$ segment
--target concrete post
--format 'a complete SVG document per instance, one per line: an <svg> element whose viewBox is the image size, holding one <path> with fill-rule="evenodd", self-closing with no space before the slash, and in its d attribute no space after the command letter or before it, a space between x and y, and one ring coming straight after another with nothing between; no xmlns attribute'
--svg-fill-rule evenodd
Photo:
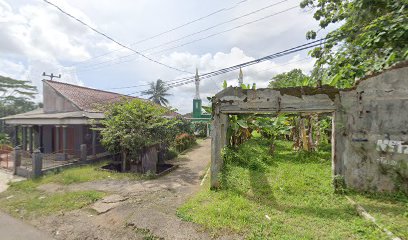
<svg viewBox="0 0 408 240"><path fill-rule="evenodd" d="M22 126L22 149L23 151L27 151L27 128L26 126Z"/></svg>
<svg viewBox="0 0 408 240"><path fill-rule="evenodd" d="M63 148L62 150L63 154L64 154L68 153L66 152L67 148L67 127L68 126L64 125L62 127L63 130L62 135L62 142Z"/></svg>
<svg viewBox="0 0 408 240"><path fill-rule="evenodd" d="M18 146L19 144L18 134L19 132L19 128L20 127L16 126L14 128L14 146Z"/></svg>
<svg viewBox="0 0 408 240"><path fill-rule="evenodd" d="M60 126L56 125L55 128L55 152L58 152L56 153L60 152Z"/></svg>
<svg viewBox="0 0 408 240"><path fill-rule="evenodd" d="M43 141L43 126L39 125L38 130L39 138L38 140L39 144L39 148L40 152L44 153L42 152L44 152Z"/></svg>
<svg viewBox="0 0 408 240"><path fill-rule="evenodd" d="M86 161L87 159L87 148L86 144L81 144L80 147L80 161Z"/></svg>
<svg viewBox="0 0 408 240"><path fill-rule="evenodd" d="M211 154L210 182L212 190L220 187L219 174L223 164L223 161L221 153L222 149L227 143L226 138L226 133L228 126L228 116L225 114L215 114L213 117L213 125L212 123L213 129L212 133Z"/></svg>
<svg viewBox="0 0 408 240"><path fill-rule="evenodd" d="M39 149L37 149L33 152L32 157L32 177L35 178L41 176L42 172L43 158L42 154Z"/></svg>
<svg viewBox="0 0 408 240"><path fill-rule="evenodd" d="M18 146L14 148L13 153L13 174L16 175L17 173L17 169L20 165L21 167L21 151L20 146L19 148Z"/></svg>
<svg viewBox="0 0 408 240"><path fill-rule="evenodd" d="M95 156L96 156L96 131L94 130L92 130L92 155Z"/></svg>
<svg viewBox="0 0 408 240"><path fill-rule="evenodd" d="M343 133L341 128L342 122L342 113L339 111L337 111L333 113L332 124L332 138L331 142L332 146L332 172L333 176L341 175L345 174L343 172L343 164L342 157L341 155L344 150L344 142L341 141L341 136Z"/></svg>
<svg viewBox="0 0 408 240"><path fill-rule="evenodd" d="M210 135L210 125L208 122L206 125L206 137L209 137Z"/></svg>
<svg viewBox="0 0 408 240"><path fill-rule="evenodd" d="M227 130L229 125L229 121L228 116L227 114L220 114L221 130L221 147L224 148L227 144Z"/></svg>
<svg viewBox="0 0 408 240"><path fill-rule="evenodd" d="M28 128L29 140L29 152L32 153L33 151L33 127L31 124Z"/></svg>

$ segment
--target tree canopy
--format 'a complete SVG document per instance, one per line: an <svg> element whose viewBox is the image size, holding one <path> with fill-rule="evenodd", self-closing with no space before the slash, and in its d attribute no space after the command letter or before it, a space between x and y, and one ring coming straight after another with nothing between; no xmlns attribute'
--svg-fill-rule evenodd
<svg viewBox="0 0 408 240"><path fill-rule="evenodd" d="M311 84L311 78L303 73L302 70L298 69L293 69L291 71L275 75L272 79L273 80L269 83L268 87L273 88L283 88L288 87L303 86L307 86Z"/></svg>
<svg viewBox="0 0 408 240"><path fill-rule="evenodd" d="M30 81L19 80L13 79L8 77L0 76L0 118L7 116L26 112L35 109L38 105L32 101L37 93L37 88L32 85ZM5 128L2 123L0 126L0 142L7 142L8 136L12 132L10 128Z"/></svg>
<svg viewBox="0 0 408 240"><path fill-rule="evenodd" d="M111 105L105 113L105 119L100 121L102 125L101 132L102 137L101 142L107 150L113 153L125 152L131 156L137 156L144 147L160 143L168 143L173 141L178 131L178 126L182 125L178 119L174 118L169 118L163 117L169 110L156 104L138 99L134 99L132 100L127 100Z"/></svg>
<svg viewBox="0 0 408 240"><path fill-rule="evenodd" d="M166 106L170 103L166 97L172 95L168 93L168 87L166 87L165 83L160 79L159 79L155 82L151 82L150 84L150 88L142 93L142 94L151 96L149 98L149 99L158 104Z"/></svg>
<svg viewBox="0 0 408 240"><path fill-rule="evenodd" d="M327 35L327 39L323 45L314 49L310 54L317 59L314 71L320 73L318 76L326 83L339 87L350 87L354 83L355 79L363 76L370 72L376 72L393 64L408 59L408 0L403 0L303 0L301 4L301 8L309 8L316 9L314 17L319 23L320 28L324 29L334 24L341 25L337 29L332 31ZM312 39L316 38L318 31L311 30L306 35L307 39Z"/></svg>
<svg viewBox="0 0 408 240"><path fill-rule="evenodd" d="M38 105L32 101L37 93L37 88L32 85L30 81L19 80L13 79L8 77L0 76L0 117L17 114L29 111L35 109Z"/></svg>

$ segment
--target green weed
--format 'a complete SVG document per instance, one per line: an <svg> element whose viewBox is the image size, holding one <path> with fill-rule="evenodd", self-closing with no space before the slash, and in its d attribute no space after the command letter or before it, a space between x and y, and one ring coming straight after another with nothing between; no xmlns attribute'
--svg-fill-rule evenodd
<svg viewBox="0 0 408 240"><path fill-rule="evenodd" d="M273 156L269 156L269 142L261 138L259 139L251 139L235 150L226 149L224 154L225 164L221 176L221 190L215 191L209 190L209 180L199 193L184 204L178 211L178 216L185 220L197 223L216 234L221 234L225 231L233 231L245 235L247 239L386 239L385 235L370 223L358 216L355 210L342 195L335 194L332 185L330 148L325 146L319 152L294 152L291 148L291 143L282 141L275 142L276 150Z"/></svg>

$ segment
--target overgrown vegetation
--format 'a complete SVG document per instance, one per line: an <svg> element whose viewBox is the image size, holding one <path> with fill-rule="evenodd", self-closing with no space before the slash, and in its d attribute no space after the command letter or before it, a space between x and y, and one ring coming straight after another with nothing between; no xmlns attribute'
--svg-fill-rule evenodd
<svg viewBox="0 0 408 240"><path fill-rule="evenodd" d="M348 0L344 1L332 0L303 0L301 4L301 8L310 8L314 10L314 17L319 23L320 30L335 25L340 26L331 32L326 37L327 39L323 46L315 48L310 54L317 59L312 75L313 78L340 88L351 87L354 83L355 79L363 76L370 72L377 72L395 63L408 59L408 46L407 42L408 36L408 2L405 0ZM308 31L307 38L312 39L316 38L318 31Z"/></svg>
<svg viewBox="0 0 408 240"><path fill-rule="evenodd" d="M194 135L186 134L188 133L184 133L177 136L176 137L174 143L174 145L178 152L181 152L191 147L196 144L196 139Z"/></svg>
<svg viewBox="0 0 408 240"><path fill-rule="evenodd" d="M174 141L175 137L179 132L178 126L182 123L176 118L167 118L163 116L171 110L161 107L156 104L139 99L132 100L127 100L111 105L105 113L105 119L101 120L102 127L101 132L102 137L101 142L106 149L112 153L123 153L136 160L144 148L157 144L161 144L168 145Z"/></svg>
<svg viewBox="0 0 408 240"><path fill-rule="evenodd" d="M235 149L226 149L224 155L225 163L221 177L221 189L217 191L210 191L208 185L203 187L201 191L178 210L178 214L182 219L200 224L215 234L221 234L225 231L231 231L244 234L247 239L387 239L384 234L370 223L358 216L355 210L342 195L334 193L331 183L330 145L324 144L316 152L299 151L294 153L290 142L279 140L275 142L276 148L274 155L269 154L270 141L262 137L258 136L247 141ZM407 198L402 199L389 203L393 210L384 209L379 213L386 219L384 223L387 227L391 224L394 217L404 221L404 214ZM406 228L398 228L406 233Z"/></svg>
<svg viewBox="0 0 408 240"><path fill-rule="evenodd" d="M262 117L255 115L229 115L229 127L227 133L228 144L231 146L237 146L259 134L271 141L270 152L272 155L274 151L274 140L279 139L291 140L293 143L293 150L316 151L321 143L329 143L331 136L331 119L327 116L319 116L318 114L300 115L288 115L286 116L282 114L276 117Z"/></svg>

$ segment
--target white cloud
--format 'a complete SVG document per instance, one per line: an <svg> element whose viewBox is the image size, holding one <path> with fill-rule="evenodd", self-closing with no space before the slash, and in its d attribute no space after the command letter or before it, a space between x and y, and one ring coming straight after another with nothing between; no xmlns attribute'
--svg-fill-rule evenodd
<svg viewBox="0 0 408 240"><path fill-rule="evenodd" d="M241 49L234 47L228 53L218 52L213 55L209 53L201 55L195 55L187 53L173 53L167 56L163 56L161 61L180 68L194 69L196 65L200 73L204 73L235 65L241 63L254 60L256 58L246 55ZM299 55L295 55L288 62L283 62L267 61L247 67L243 69L245 84L251 84L256 83L257 88L267 87L273 76L277 74L289 71L297 67L308 74L312 68L314 63L312 59L303 58ZM200 89L201 97L205 103L207 98L222 90L223 81L226 80L229 86L237 86L239 70L202 80L200 84ZM185 113L192 111L192 100L195 93L195 87L193 82L176 88L171 90L172 95L169 99L171 103L174 107L178 108L180 112Z"/></svg>
<svg viewBox="0 0 408 240"><path fill-rule="evenodd" d="M109 55L83 62L90 57L94 57L119 48L116 44L96 34L42 1L16 0L0 0L0 74L21 79L30 79L41 88L42 72L62 74L62 81L78 84L82 84L102 89L143 84L158 79L169 80L192 75L179 73L137 56L121 60L137 58L137 61L108 66L111 64L96 65L99 71L83 67L131 53L127 50L121 50ZM305 42L305 32L314 28L317 24L310 14L296 9L259 22L188 45L160 56L151 55L156 59L172 66L194 72L196 67L203 73L252 60ZM109 0L51 0L56 4L68 12L125 44L129 44L164 31L212 12L233 5L237 1L219 1L215 0L201 1L180 0L176 2L159 0L123 0L118 4ZM140 44L132 45L137 51L167 42L239 16L271 4L269 0L246 1L232 10L216 14L188 26ZM258 87L265 87L273 75L297 67L307 71L311 69L312 61L298 61L306 56L304 52L298 56L292 56L251 66L244 69L244 82L249 83L256 82ZM206 36L299 4L299 0L290 0L277 6L239 20L225 24L197 36L180 41L177 45L199 37ZM186 85L172 91L171 104L184 112L190 112L194 94L194 85ZM202 98L213 95L220 90L223 81L227 80L229 84L237 84L237 71L202 81ZM133 92L144 89L129 89L122 92ZM290 65L281 65L291 61Z"/></svg>

